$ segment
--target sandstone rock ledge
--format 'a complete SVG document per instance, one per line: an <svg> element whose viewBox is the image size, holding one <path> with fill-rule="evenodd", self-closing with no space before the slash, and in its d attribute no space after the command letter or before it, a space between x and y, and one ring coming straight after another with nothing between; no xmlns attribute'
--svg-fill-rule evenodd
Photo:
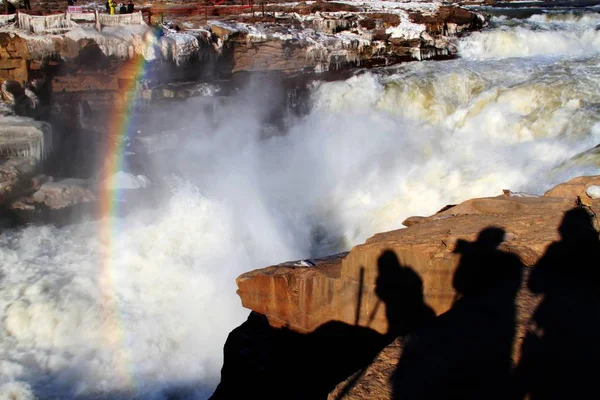
<svg viewBox="0 0 600 400"><path fill-rule="evenodd" d="M492 225L506 230L506 238L501 247L517 254L526 266L534 266L551 242L558 239L558 228L565 212L574 207L579 196L596 211L600 211L600 201L589 198L585 193L585 188L600 183L599 177L579 177L556 187L540 197L519 197L508 194L490 198L471 199L432 216L419 218L417 223L404 229L377 234L363 244L356 246L347 254L323 260L311 260L316 266L304 267L288 263L248 272L238 277L237 282L243 306L266 316L276 325L285 325L300 332L309 332L328 320L337 320L354 324L357 313L356 308L359 292L362 298L359 324L366 326L378 300L374 291L377 274L377 260L384 250L394 250L402 264L412 267L423 279L425 301L439 314L449 310L455 296L452 278L460 256L454 252L458 239L473 241L481 230ZM368 327L384 333L388 330L384 309L379 308ZM359 285L361 270L363 275L362 290Z"/></svg>
<svg viewBox="0 0 600 400"><path fill-rule="evenodd" d="M409 228L377 234L348 253L325 259L286 263L245 273L236 279L243 306L266 318L262 326L254 322L247 322L231 335L225 348L226 359L220 391L227 379L233 380L226 361L228 352L245 329L272 330L286 333L288 344L295 345L306 339L289 339L291 334L314 338L316 332L336 321L346 326L387 334L389 326L384 303L379 304L377 289L378 259L386 250L395 253L402 266L411 268L422 280L425 303L439 315L432 328L421 333L427 355L418 357L412 378L427 386L426 382L446 379L442 373L452 377L452 371L431 371L432 377L428 378L430 365L422 357L441 357L438 366L455 357L466 360L463 364L478 361L469 367L486 371L489 365L476 363L494 356L471 354L484 344L478 337L505 330L489 340L492 347L503 347L507 367L523 358L523 351L532 347L522 346L527 337L544 338L544 330L566 324L570 326L561 334L564 339L551 345L556 353L537 366L538 370L563 375L572 367L581 375L600 354L590 347L600 320L590 314L599 301L588 295L585 282L574 284L569 274L580 275L577 282L590 281L589 285L596 285L595 261L587 261L597 248L587 253L579 248L565 256L547 256L554 245L575 229L565 225L565 214L582 212L588 216L596 231L592 235L596 241L599 226L596 216L600 208L600 200L594 199L600 176L578 177L554 188L540 197L508 192L498 197L472 199L445 209L429 217L412 217L406 223ZM486 302L456 303L456 270L463 253L456 250L466 243L476 241L480 233L490 227L501 228L505 234L498 250L517 255L524 268L504 316L499 309L489 308ZM330 392L329 398L393 398L390 381L403 350L403 339L398 339L387 346L372 360L365 363L359 373ZM553 277L559 281L559 301L546 298L546 306L540 306L540 291L532 292L531 272L543 256L569 273ZM566 378L581 379L584 388L593 381L583 376ZM583 343L581 349L568 347L568 341ZM503 377L493 376L492 381L501 388ZM542 347L536 349L538 357L549 350ZM456 324L456 318L466 324L466 331ZM337 341L329 341L319 351L326 349ZM560 321L545 326L552 317ZM466 341L452 349L456 340ZM286 345L281 343L278 351L285 351ZM352 353L352 349L344 344L347 353ZM571 293L578 298L570 301ZM506 335L506 340L495 340ZM552 368L561 372L549 372Z"/></svg>

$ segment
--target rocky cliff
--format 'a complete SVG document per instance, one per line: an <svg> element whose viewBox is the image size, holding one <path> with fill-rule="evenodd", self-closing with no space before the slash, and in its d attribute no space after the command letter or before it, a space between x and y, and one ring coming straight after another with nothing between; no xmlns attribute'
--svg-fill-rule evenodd
<svg viewBox="0 0 600 400"><path fill-rule="evenodd" d="M496 398L545 392L580 393L594 382L588 374L600 357L594 336L599 326L597 289L600 279L594 260L600 255L597 214L600 209L598 194L600 176L576 178L539 196L507 191L497 197L473 199L447 207L430 217L412 217L403 222L408 228L377 234L348 253L329 258L291 262L245 273L237 279L242 304L254 312L248 321L231 334L226 346L222 381L214 398L226 398L239 379L236 373L250 366L264 368L253 378L264 384L271 379L283 381L281 390L297 391L302 399L307 388L296 389L296 376L320 396L355 398ZM290 351L289 346L301 349L292 362L278 360L274 354ZM269 334L273 345L257 360L253 354ZM274 395L256 383L256 394ZM242 355L231 355L242 348ZM272 361L279 366L270 370Z"/></svg>
<svg viewBox="0 0 600 400"><path fill-rule="evenodd" d="M0 81L13 80L23 85L32 80L43 76L53 81L52 90L58 92L101 90L118 90L131 77L121 71L124 60L141 57L148 63L147 68L156 68L162 72L154 75L155 85L160 74L168 80L222 76L241 71L322 71L358 66L390 64L402 61L452 56L455 52L454 39L463 32L481 29L486 23L486 16L454 6L443 5L439 2L423 3L358 3L349 1L341 3L317 3L293 5L270 5L244 13L207 20L200 26L191 15L188 22L183 15L177 18L178 23L165 24L159 32L147 26L141 13L112 16L91 13L42 16L31 16L21 13L18 17L0 19Z"/></svg>

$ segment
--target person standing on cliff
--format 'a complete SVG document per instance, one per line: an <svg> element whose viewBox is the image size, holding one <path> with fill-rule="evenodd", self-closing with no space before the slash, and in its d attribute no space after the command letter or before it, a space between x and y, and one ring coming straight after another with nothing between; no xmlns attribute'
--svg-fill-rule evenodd
<svg viewBox="0 0 600 400"><path fill-rule="evenodd" d="M132 14L134 11L134 5L131 0L130 0L127 5L127 12L128 14Z"/></svg>
<svg viewBox="0 0 600 400"><path fill-rule="evenodd" d="M27 10L31 10L30 0L24 0L24 8Z"/></svg>
<svg viewBox="0 0 600 400"><path fill-rule="evenodd" d="M375 292L380 301L385 304L386 316L388 323L388 334L393 338L404 336L418 328L431 322L435 317L435 312L425 303L423 292L423 283L421 277L410 267L401 264L395 252L386 249L378 259L378 276L376 280Z"/></svg>

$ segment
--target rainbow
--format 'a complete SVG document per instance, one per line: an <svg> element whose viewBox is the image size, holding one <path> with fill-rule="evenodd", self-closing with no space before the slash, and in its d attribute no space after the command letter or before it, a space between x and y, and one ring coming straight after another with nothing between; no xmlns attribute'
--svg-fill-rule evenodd
<svg viewBox="0 0 600 400"><path fill-rule="evenodd" d="M107 342L117 356L115 362L115 375L121 378L120 387L135 390L136 382L130 351L131 347L126 336L127 330L123 325L123 311L119 307L115 291L118 285L115 261L118 257L116 244L119 228L118 219L113 217L118 216L119 206L117 190L112 190L110 177L122 169L127 138L133 131L134 122L133 118L136 102L139 97L137 91L137 84L147 73L147 63L143 56L139 55L127 61L120 67L119 76L126 78L119 81L125 83L120 89L113 110L111 110L103 154L105 158L99 176L100 233L102 248L99 284L106 312L106 324Z"/></svg>

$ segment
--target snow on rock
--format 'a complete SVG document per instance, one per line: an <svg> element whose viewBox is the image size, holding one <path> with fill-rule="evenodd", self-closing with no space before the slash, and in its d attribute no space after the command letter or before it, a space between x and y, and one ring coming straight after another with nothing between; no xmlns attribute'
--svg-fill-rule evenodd
<svg viewBox="0 0 600 400"><path fill-rule="evenodd" d="M148 61L154 60L160 57L167 60L172 60L178 65L185 62L198 55L200 50L198 34L183 33L169 33L159 39L151 28L145 25L106 26L99 32L95 28L75 25L63 34L48 34L40 35L18 29L13 26L0 28L1 32L8 32L12 35L16 35L26 40L29 53L32 59L41 59L60 54L64 40L69 40L77 43L83 40L92 40L97 43L103 54L121 59L129 59L141 54Z"/></svg>
<svg viewBox="0 0 600 400"><path fill-rule="evenodd" d="M361 8L368 11L385 12L390 12L406 10L409 11L420 11L424 13L435 13L443 3L440 1L423 1L415 0L406 2L371 0L362 0L358 1L352 0L339 0L338 3L353 5L353 6Z"/></svg>
<svg viewBox="0 0 600 400"><path fill-rule="evenodd" d="M105 55L125 59L141 54L147 61L164 60L180 65L195 60L213 60L222 54L225 48L234 54L237 70L258 68L290 70L309 67L319 71L340 67L345 64L357 64L378 58L377 62L396 62L409 58L420 60L457 52L451 37L457 31L477 29L483 24L472 23L469 17L471 13L463 9L461 19L453 18L455 11L452 7L436 1L417 1L405 2L370 0L357 1L343 0L338 3L354 6L341 8L353 10L304 12L293 8L273 13L275 22L208 21L205 29L192 29L180 31L167 23L163 25L161 34L144 24L117 26L104 26L100 33L92 27L77 24L71 20L72 25L67 32L60 35L37 35L8 26L0 26L0 32L10 32L26 38L31 57L43 58L50 55L59 55L64 57L65 49L75 47L60 40L67 39L79 44L81 40L94 40ZM418 16L440 17L439 22L445 24L446 34L427 30L429 25ZM255 60L249 49L253 49L264 58L277 57L278 64ZM238 16L242 21L252 16L248 14ZM285 5L292 7L299 3L290 3ZM66 58L75 56L67 53Z"/></svg>
<svg viewBox="0 0 600 400"><path fill-rule="evenodd" d="M144 25L126 25L126 26L104 27L100 33L93 28L77 27L66 33L65 37L76 42L83 39L92 40L96 42L103 53L107 56L114 56L121 59L127 59L139 54L144 54L144 48L145 44L143 39L146 32L151 29Z"/></svg>
<svg viewBox="0 0 600 400"><path fill-rule="evenodd" d="M398 26L386 28L386 33L391 35L391 38L396 38L408 40L419 39L426 30L426 26L421 24L417 24L410 21L407 15L401 15L401 22Z"/></svg>
<svg viewBox="0 0 600 400"><path fill-rule="evenodd" d="M159 39L159 46L164 60L173 60L178 65L193 58L198 56L200 49L198 38L194 35L182 33L169 33Z"/></svg>
<svg viewBox="0 0 600 400"><path fill-rule="evenodd" d="M350 63L358 64L374 57L385 59L386 63L388 58L408 57L418 60L428 59L440 55L447 55L457 50L450 37L428 31L427 25L413 22L414 14L424 16L448 15L448 12L442 13L442 2L436 2L352 1L341 1L340 3L351 5L360 11L319 11L308 14L280 11L273 14L277 23L260 22L251 25L242 22L228 21L209 21L210 30L218 37L218 48L221 49L226 40L232 40L252 46L265 42L276 40L297 44L303 48L307 63L318 71L326 70ZM369 18L372 13L397 16L397 23L390 26L390 20L386 20L384 33L362 25L361 21ZM460 25L460 29L470 29L471 25ZM284 4L293 8L296 3ZM381 27L381 20L377 25Z"/></svg>
<svg viewBox="0 0 600 400"><path fill-rule="evenodd" d="M348 32L344 32L334 36L318 34L305 38L310 43L307 49L307 58L318 63L318 70L326 70L330 65L337 68L343 63L356 63L360 62L360 52L366 47L372 44L370 40L361 35Z"/></svg>
<svg viewBox="0 0 600 400"><path fill-rule="evenodd" d="M351 28L351 23L350 19L357 14L347 12L341 13L322 13L316 12L313 18L303 18L304 21L311 21L316 29L320 31L333 34L342 30L345 30Z"/></svg>
<svg viewBox="0 0 600 400"><path fill-rule="evenodd" d="M596 185L592 185L588 187L587 186L586 193L590 198L595 199L600 199L600 186Z"/></svg>

